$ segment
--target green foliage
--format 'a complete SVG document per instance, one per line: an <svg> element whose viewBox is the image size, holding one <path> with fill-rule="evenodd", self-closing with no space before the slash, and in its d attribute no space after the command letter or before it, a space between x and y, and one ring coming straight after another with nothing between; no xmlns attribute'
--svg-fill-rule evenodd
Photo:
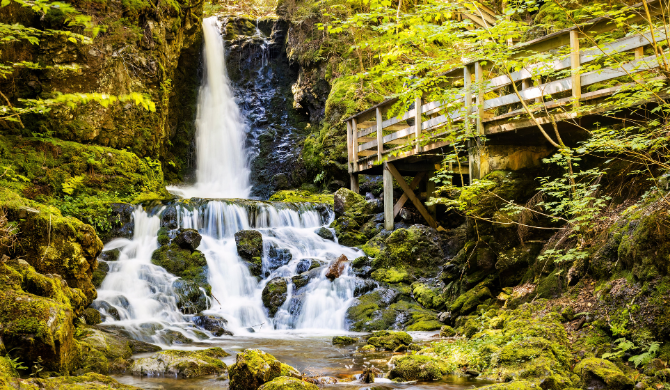
<svg viewBox="0 0 670 390"><path fill-rule="evenodd" d="M641 365L644 366L649 363L652 359L656 357L661 345L659 342L652 342L648 343L642 347L636 347L634 343L624 338L620 338L615 341L616 345L613 352L606 353L602 355L602 359L616 360L622 358L627 353L631 353L635 351L639 351L643 353L631 356L628 360L634 364L636 368Z"/></svg>

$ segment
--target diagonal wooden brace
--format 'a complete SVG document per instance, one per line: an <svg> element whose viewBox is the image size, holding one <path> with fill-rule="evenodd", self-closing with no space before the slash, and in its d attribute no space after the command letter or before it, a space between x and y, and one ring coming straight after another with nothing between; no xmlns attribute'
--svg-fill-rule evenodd
<svg viewBox="0 0 670 390"><path fill-rule="evenodd" d="M393 214L394 218L396 217L408 199L408 197L404 192L403 194L396 203L393 208ZM414 178L411 183L409 187L413 190L417 188L424 177L426 172L419 172Z"/></svg>
<svg viewBox="0 0 670 390"><path fill-rule="evenodd" d="M437 228L437 223L431 216L410 187L406 183L404 179L393 165L392 163L386 163L385 167L397 181L404 192L412 202L421 214L431 227Z"/></svg>

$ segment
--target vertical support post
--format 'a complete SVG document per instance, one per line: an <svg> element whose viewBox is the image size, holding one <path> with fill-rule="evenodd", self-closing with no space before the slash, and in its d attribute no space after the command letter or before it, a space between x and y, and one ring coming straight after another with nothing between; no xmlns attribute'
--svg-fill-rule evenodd
<svg viewBox="0 0 670 390"><path fill-rule="evenodd" d="M357 120L358 119L354 118L351 120L352 124L352 134L353 154L354 170L357 170L357 165L359 153L358 134L357 124Z"/></svg>
<svg viewBox="0 0 670 390"><path fill-rule="evenodd" d="M464 94L464 98L465 116L464 121L466 133L469 135L471 131L470 117L472 113L472 102L471 79L471 74L469 66L465 65L463 69L464 77L464 88L463 86Z"/></svg>
<svg viewBox="0 0 670 390"><path fill-rule="evenodd" d="M353 152L352 143L352 129L351 122L347 120L346 126L347 124L347 141L348 163L348 172L352 173L353 169L353 155L352 150Z"/></svg>
<svg viewBox="0 0 670 390"><path fill-rule="evenodd" d="M426 188L427 200L434 196L435 190L435 183L431 180L434 176L435 175L435 171L430 171L427 177ZM433 219L436 219L436 206L434 205L432 206L427 206L427 209L429 213Z"/></svg>
<svg viewBox="0 0 670 390"><path fill-rule="evenodd" d="M573 107L579 107L579 104L581 96L581 79L580 70L579 37L579 31L575 29L570 31L571 62L572 80L572 95L575 100Z"/></svg>
<svg viewBox="0 0 670 390"><path fill-rule="evenodd" d="M477 85L477 121L476 119L477 127L477 134L483 137L484 133L483 119L484 113L484 104L483 106L484 98L483 71L480 61L479 61L475 63L475 78Z"/></svg>
<svg viewBox="0 0 670 390"><path fill-rule="evenodd" d="M378 106L376 109L377 137L377 157L378 157L377 161L382 161L383 149L383 130L382 115L381 110Z"/></svg>
<svg viewBox="0 0 670 390"><path fill-rule="evenodd" d="M358 174L354 173L350 173L350 190L358 194L359 192L359 185Z"/></svg>
<svg viewBox="0 0 670 390"><path fill-rule="evenodd" d="M644 47L639 47L635 49L634 50L634 59L637 60L643 58L644 54Z"/></svg>
<svg viewBox="0 0 670 390"><path fill-rule="evenodd" d="M384 205L384 226L387 231L392 231L394 227L394 216L393 209L394 205L393 192L393 180L392 175L388 168L388 163L384 161L383 166L383 183Z"/></svg>
<svg viewBox="0 0 670 390"><path fill-rule="evenodd" d="M420 143L421 132L422 128L422 98L418 96L415 100L415 133L416 147L415 152L419 154L422 150Z"/></svg>

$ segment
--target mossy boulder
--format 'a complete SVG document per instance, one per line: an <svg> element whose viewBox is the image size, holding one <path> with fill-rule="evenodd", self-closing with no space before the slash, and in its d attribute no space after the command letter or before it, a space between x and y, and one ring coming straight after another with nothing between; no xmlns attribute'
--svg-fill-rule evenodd
<svg viewBox="0 0 670 390"><path fill-rule="evenodd" d="M401 286L397 289L380 288L360 296L354 304L347 310L346 317L350 329L356 331L371 331L398 328L413 331L435 330L440 328L443 324L438 321L436 313L426 309L411 300L409 296L410 290L408 285Z"/></svg>
<svg viewBox="0 0 670 390"><path fill-rule="evenodd" d="M198 327L205 330L211 332L214 336L218 337L224 335L234 335L227 328L228 321L222 317L214 314L199 313L190 319Z"/></svg>
<svg viewBox="0 0 670 390"><path fill-rule="evenodd" d="M490 289L490 288L495 279L491 278L487 278L471 289L460 295L451 304L449 308L453 316L470 314L472 312L483 302L494 297Z"/></svg>
<svg viewBox="0 0 670 390"><path fill-rule="evenodd" d="M181 228L177 232L174 242L180 247L184 249L190 250L192 252L196 250L200 244L202 237L197 230L193 229L186 229Z"/></svg>
<svg viewBox="0 0 670 390"><path fill-rule="evenodd" d="M365 201L364 197L352 191L345 188L340 188L335 192L334 196L334 200L333 207L335 212L337 216L343 215L345 212L360 208L364 205Z"/></svg>
<svg viewBox="0 0 670 390"><path fill-rule="evenodd" d="M391 359L390 363L393 367L388 375L389 379L399 379L405 381L419 380L422 381L434 381L442 379L443 376L449 372L447 366L443 364L440 360L434 357L425 355L409 355L405 356L396 356Z"/></svg>
<svg viewBox="0 0 670 390"><path fill-rule="evenodd" d="M40 389L51 390L65 389L72 390L106 390L110 389L127 390L140 390L140 388L134 386L121 384L118 381L111 377L95 373L89 373L79 376L66 376L46 378L33 378L19 381L19 385L21 389L34 390Z"/></svg>
<svg viewBox="0 0 670 390"><path fill-rule="evenodd" d="M441 336L439 337L453 337L456 335L456 331L450 326L446 325L441 327L439 335Z"/></svg>
<svg viewBox="0 0 670 390"><path fill-rule="evenodd" d="M412 293L417 302L427 309L435 310L439 311L445 309L445 300L440 294L439 290L428 286L425 284L419 283L415 283L411 285L412 289Z"/></svg>
<svg viewBox="0 0 670 390"><path fill-rule="evenodd" d="M264 384L257 389L260 390L317 390L320 388L314 384L298 379L291 377L285 376L281 376L276 378L271 381Z"/></svg>
<svg viewBox="0 0 670 390"><path fill-rule="evenodd" d="M412 337L405 332L399 331L375 331L372 335L367 341L367 343L381 349L393 351L402 346L409 346L412 342Z"/></svg>
<svg viewBox="0 0 670 390"><path fill-rule="evenodd" d="M332 205L334 201L332 194L324 194L316 193L304 190L282 190L273 194L269 199L271 201L275 201L295 203L309 202L310 203L322 203Z"/></svg>
<svg viewBox="0 0 670 390"><path fill-rule="evenodd" d="M579 376L584 388L595 389L610 389L614 390L633 389L635 382L624 374L614 363L607 360L592 357L584 359L575 366L574 371Z"/></svg>
<svg viewBox="0 0 670 390"><path fill-rule="evenodd" d="M99 311L94 308L90 307L84 310L83 316L85 321L87 325L96 325L102 322L101 315Z"/></svg>
<svg viewBox="0 0 670 390"><path fill-rule="evenodd" d="M133 363L130 369L134 375L157 377L158 376L163 376L183 378L193 378L206 375L221 374L227 370L226 364L219 359L230 355L222 349L217 347L194 351L189 351L171 350L159 352L149 357L145 358L136 359Z"/></svg>
<svg viewBox="0 0 670 390"><path fill-rule="evenodd" d="M130 358L133 354L147 352L154 352L162 350L158 346L129 338L116 331L102 327L87 327L81 331L84 335L79 341L81 349L81 360L76 373L96 372L101 374L124 373L130 366Z"/></svg>
<svg viewBox="0 0 670 390"><path fill-rule="evenodd" d="M267 382L269 382L278 377L285 376L300 378L300 373L292 367L282 363L272 355L257 349L247 349L236 355L236 363L229 367L230 390L241 390L256 389Z"/></svg>
<svg viewBox="0 0 670 390"><path fill-rule="evenodd" d="M288 283L286 278L278 277L269 281L263 290L262 295L262 300L264 305L268 310L270 317L273 317L286 300L288 291Z"/></svg>
<svg viewBox="0 0 670 390"><path fill-rule="evenodd" d="M360 226L356 220L350 217L344 215L337 218L331 223L330 227L334 229L339 243L346 246L355 246L364 244L368 240L367 236L359 231Z"/></svg>
<svg viewBox="0 0 670 390"><path fill-rule="evenodd" d="M332 344L335 345L344 346L354 344L358 342L358 338L346 336L334 336L332 340Z"/></svg>
<svg viewBox="0 0 670 390"><path fill-rule="evenodd" d="M255 276L261 276L262 270L262 265L263 243L262 236L260 232L253 230L242 230L235 233L235 238L238 255L247 263L250 273Z"/></svg>

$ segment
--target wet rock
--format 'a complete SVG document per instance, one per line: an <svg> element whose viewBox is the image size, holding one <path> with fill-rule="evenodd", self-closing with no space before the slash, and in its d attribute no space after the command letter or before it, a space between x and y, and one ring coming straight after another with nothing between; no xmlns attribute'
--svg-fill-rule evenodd
<svg viewBox="0 0 670 390"><path fill-rule="evenodd" d="M396 356L392 358L390 363L395 367L389 372L388 379L400 379L404 381L418 380L423 381L433 381L440 380L448 371L447 367L437 359L433 357L424 355L408 355L404 356Z"/></svg>
<svg viewBox="0 0 670 390"><path fill-rule="evenodd" d="M607 360L596 358L586 358L580 362L575 366L574 371L580 378L585 388L597 390L602 389L610 389L614 390L633 389L634 381L626 376L615 364Z"/></svg>
<svg viewBox="0 0 670 390"><path fill-rule="evenodd" d="M180 247L192 251L196 250L200 244L202 238L200 234L194 229L179 229L175 238L174 241Z"/></svg>
<svg viewBox="0 0 670 390"><path fill-rule="evenodd" d="M160 351L160 347L129 338L114 329L108 329L104 327L87 327L83 333L85 335L78 341L81 348L81 359L80 368L77 372L77 374L93 371L104 374L124 372L130 364L128 360L134 353L151 352Z"/></svg>
<svg viewBox="0 0 670 390"><path fill-rule="evenodd" d="M196 281L183 279L179 278L173 282L172 287L177 299L177 306L183 314L195 314L208 309L208 295L209 285L204 285Z"/></svg>
<svg viewBox="0 0 670 390"><path fill-rule="evenodd" d="M333 233L330 229L323 227L320 228L315 231L317 235L326 240L329 240L334 241L335 237Z"/></svg>
<svg viewBox="0 0 670 390"><path fill-rule="evenodd" d="M317 385L328 385L337 384L338 380L335 378L327 376L324 376L320 377L311 377L307 378L303 377L303 380L310 383Z"/></svg>
<svg viewBox="0 0 670 390"><path fill-rule="evenodd" d="M101 315L99 311L94 308L90 307L86 309L85 308L83 316L85 321L87 325L96 325L102 322Z"/></svg>
<svg viewBox="0 0 670 390"><path fill-rule="evenodd" d="M308 274L303 274L292 277L292 281L296 289L299 289L305 286L309 283L310 279L310 278Z"/></svg>
<svg viewBox="0 0 670 390"><path fill-rule="evenodd" d="M345 255L341 255L333 264L331 264L327 271L325 276L332 281L333 280L340 277L346 269L347 265L349 261Z"/></svg>
<svg viewBox="0 0 670 390"><path fill-rule="evenodd" d="M170 230L178 229L178 213L176 205L172 204L167 206L165 210L161 214L161 226Z"/></svg>
<svg viewBox="0 0 670 390"><path fill-rule="evenodd" d="M156 377L164 376L168 377L189 378L193 378L206 375L211 375L224 373L228 367L220 359L230 355L220 348L210 348L205 350L193 351L187 351L171 350L159 352L147 358L139 358L132 364L131 369L133 375Z"/></svg>
<svg viewBox="0 0 670 390"><path fill-rule="evenodd" d="M355 282L354 293L354 297L358 297L371 291L378 287L378 283L372 280L366 279L357 279Z"/></svg>
<svg viewBox="0 0 670 390"><path fill-rule="evenodd" d="M261 233L254 230L242 230L235 233L235 239L239 256L243 259L249 262L255 262L256 260L261 258L263 250L263 242Z"/></svg>
<svg viewBox="0 0 670 390"><path fill-rule="evenodd" d="M435 229L422 225L414 225L407 229L398 229L393 232L385 239L384 246L372 262L373 269L387 269L391 267L398 267L411 266L418 275L416 276L425 276L434 275L437 271L438 267L444 263L444 254L441 247L442 243L439 235ZM412 273L409 278L413 278Z"/></svg>
<svg viewBox="0 0 670 390"><path fill-rule="evenodd" d="M380 370L376 368L373 366L369 366L364 369L360 379L363 383L374 383L376 378L378 374L381 374Z"/></svg>
<svg viewBox="0 0 670 390"><path fill-rule="evenodd" d="M171 242L172 239L170 235L170 231L165 227L161 227L158 231L157 238L159 246L160 247L167 245Z"/></svg>
<svg viewBox="0 0 670 390"><path fill-rule="evenodd" d="M321 262L315 259L303 259L301 260L300 260L296 267L296 273L299 274L312 270L321 266Z"/></svg>
<svg viewBox="0 0 670 390"><path fill-rule="evenodd" d="M334 195L334 210L337 216L344 214L348 210L360 204L366 202L364 197L349 190L345 188L340 188Z"/></svg>
<svg viewBox="0 0 670 390"><path fill-rule="evenodd" d="M283 248L278 248L274 246L271 246L268 251L267 259L269 264L268 269L269 271L273 271L279 268L288 264L292 259L292 255L289 249Z"/></svg>
<svg viewBox="0 0 670 390"><path fill-rule="evenodd" d="M119 257L120 253L120 249L112 249L110 250L106 250L101 252L101 253L98 257L99 260L108 261L117 261Z"/></svg>
<svg viewBox="0 0 670 390"><path fill-rule="evenodd" d="M93 273L91 281L96 288L99 288L102 282L107 275L109 271L110 267L109 266L106 262L102 261L97 263L99 264L98 265L96 269Z"/></svg>
<svg viewBox="0 0 670 390"><path fill-rule="evenodd" d="M103 238L107 241L113 238L132 238L133 235L134 223L132 215L134 211L134 205L123 203L114 203L110 205L110 212L108 216L108 220L111 226L111 230L105 234Z"/></svg>
<svg viewBox="0 0 670 390"><path fill-rule="evenodd" d="M264 305L268 310L270 317L274 317L279 308L283 305L287 297L287 280L281 277L277 277L269 281L263 290L262 295L262 300Z"/></svg>
<svg viewBox="0 0 670 390"><path fill-rule="evenodd" d="M187 337L180 332L175 330L167 329L162 332L162 336L165 341L170 345L179 344L188 344L193 342L193 340Z"/></svg>
<svg viewBox="0 0 670 390"><path fill-rule="evenodd" d="M222 317L213 314L209 314L199 313L190 320L198 327L205 330L210 331L213 335L218 337L224 335L228 335L232 336L234 334L226 329L228 321Z"/></svg>
<svg viewBox="0 0 670 390"><path fill-rule="evenodd" d="M371 261L367 256L361 256L355 259L354 259L351 265L354 274L360 278L368 278L372 272Z"/></svg>
<svg viewBox="0 0 670 390"><path fill-rule="evenodd" d="M98 390L138 390L138 387L127 385L123 385L111 377L97 373L89 372L84 375L78 376L66 376L45 378L32 378L21 380L20 384L21 388L32 389L75 389Z"/></svg>
<svg viewBox="0 0 670 390"><path fill-rule="evenodd" d="M109 316L116 320L120 320L120 316L117 309L105 301L94 301L91 305L91 307L99 311L103 317Z"/></svg>
<svg viewBox="0 0 670 390"><path fill-rule="evenodd" d="M347 336L334 336L332 340L332 344L335 345L339 345L344 346L354 344L358 342L358 338L351 337Z"/></svg>
<svg viewBox="0 0 670 390"><path fill-rule="evenodd" d="M456 331L450 326L443 326L440 330L440 337L453 337L456 335Z"/></svg>
<svg viewBox="0 0 670 390"><path fill-rule="evenodd" d="M257 389L259 390L317 390L320 388L312 383L295 378L286 376L281 376L276 378L271 381L264 384Z"/></svg>
<svg viewBox="0 0 670 390"><path fill-rule="evenodd" d="M281 376L288 377L300 378L300 373L294 368L288 365L282 363L272 355L257 349L247 349L236 355L236 363L229 367L229 375L230 379L229 390L241 390L256 389L265 383Z"/></svg>
<svg viewBox="0 0 670 390"><path fill-rule="evenodd" d="M405 332L399 331L375 331L372 335L367 341L367 343L381 349L393 351L402 345L407 346L412 343L412 337Z"/></svg>

